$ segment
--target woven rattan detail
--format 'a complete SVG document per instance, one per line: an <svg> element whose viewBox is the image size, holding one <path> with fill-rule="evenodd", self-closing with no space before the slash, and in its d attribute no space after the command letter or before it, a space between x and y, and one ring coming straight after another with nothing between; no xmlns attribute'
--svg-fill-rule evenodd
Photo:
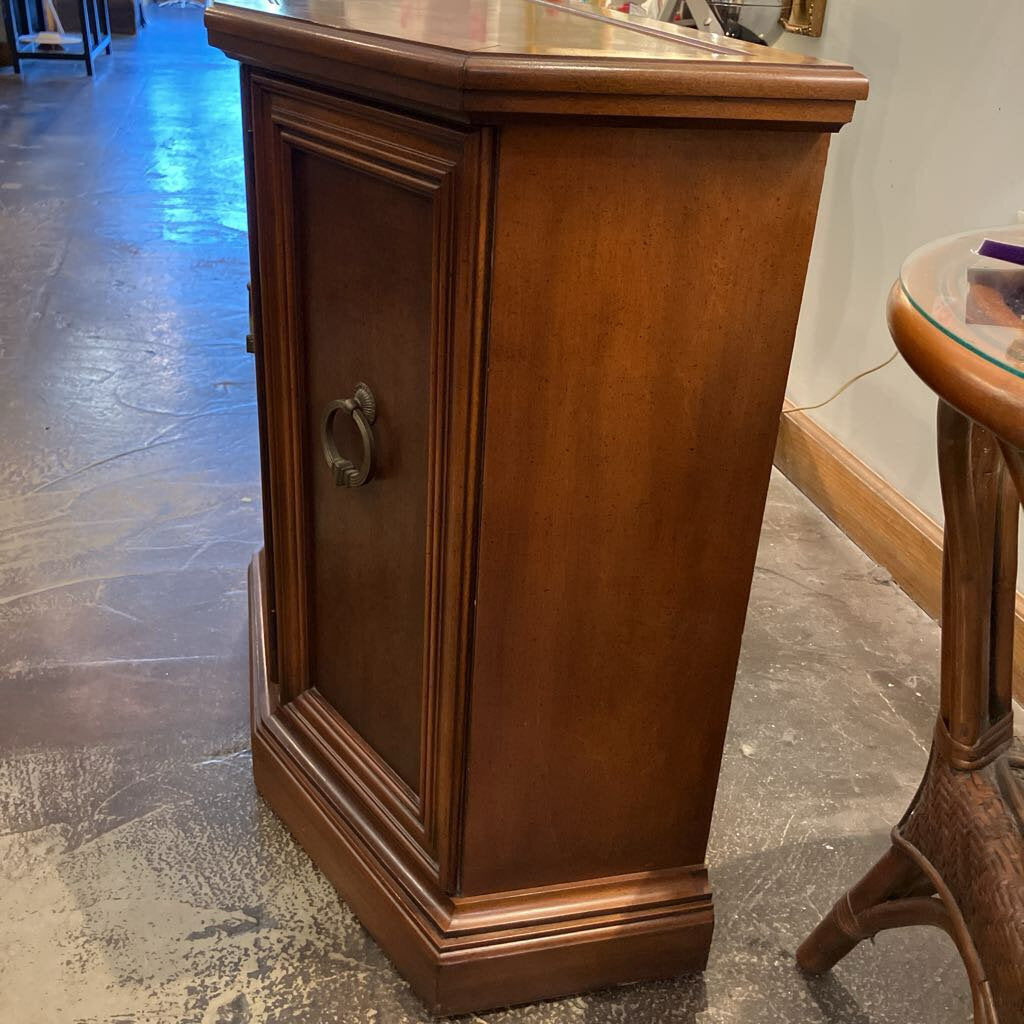
<svg viewBox="0 0 1024 1024"><path fill-rule="evenodd" d="M968 774L955 769L940 758L934 758L917 800L901 834L933 864L952 894L968 928L990 984L1000 1021L1009 1024L1024 1022L1024 841L1018 820L1003 798L995 765Z"/></svg>
<svg viewBox="0 0 1024 1024"><path fill-rule="evenodd" d="M986 730L974 744L965 744L953 739L941 717L937 722L934 736L934 740L937 750L952 767L964 771L970 771L984 767L1008 750L1013 740L1013 713L1008 713Z"/></svg>

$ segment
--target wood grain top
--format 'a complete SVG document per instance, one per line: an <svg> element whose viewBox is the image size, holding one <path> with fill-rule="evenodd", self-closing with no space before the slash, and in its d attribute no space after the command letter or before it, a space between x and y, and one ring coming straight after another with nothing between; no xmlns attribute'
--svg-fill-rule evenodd
<svg viewBox="0 0 1024 1024"><path fill-rule="evenodd" d="M747 119L816 124L833 130L850 119L854 102L867 95L867 81L850 67L651 21L631 18L571 0L272 0L216 0L205 14L210 43L245 62L478 120L497 115L548 114Z"/></svg>

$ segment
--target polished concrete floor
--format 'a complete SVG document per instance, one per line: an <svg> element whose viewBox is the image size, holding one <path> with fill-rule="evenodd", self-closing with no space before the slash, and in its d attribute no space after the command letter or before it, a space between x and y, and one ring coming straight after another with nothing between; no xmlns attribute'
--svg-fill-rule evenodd
<svg viewBox="0 0 1024 1024"><path fill-rule="evenodd" d="M252 364L245 352L247 259L235 67L204 46L198 11L159 10L139 40L119 40L91 83L75 66L31 64L21 79L0 71L0 891L0 1020L9 1024L300 1024L403 1024L427 1019L404 983L253 791L247 745L245 568L261 534ZM843 888L880 854L924 767L935 701L938 634L934 624L783 479L772 484L750 609L709 859L719 915L711 962L705 976L619 989L484 1016L502 1024L713 1022L952 1024L971 1018L963 973L944 936L913 929L861 947L828 978L807 980L794 966L793 949Z"/></svg>

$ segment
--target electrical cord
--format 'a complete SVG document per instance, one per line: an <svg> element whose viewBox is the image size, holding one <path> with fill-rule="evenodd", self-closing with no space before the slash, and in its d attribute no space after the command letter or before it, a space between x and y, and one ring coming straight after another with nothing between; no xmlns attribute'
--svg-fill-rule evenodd
<svg viewBox="0 0 1024 1024"><path fill-rule="evenodd" d="M894 361L898 355L898 351L894 351L890 357L878 365L865 370L855 375L844 383L828 398L818 403L796 407L784 410L784 415L813 410L821 408L837 398L853 384L863 378L884 368Z"/></svg>

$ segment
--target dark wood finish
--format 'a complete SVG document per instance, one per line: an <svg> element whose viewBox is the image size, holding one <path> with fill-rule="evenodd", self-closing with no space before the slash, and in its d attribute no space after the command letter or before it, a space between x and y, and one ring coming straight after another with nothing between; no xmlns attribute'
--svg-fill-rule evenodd
<svg viewBox="0 0 1024 1024"><path fill-rule="evenodd" d="M945 517L943 577L941 703L928 770L913 803L893 833L893 847L859 884L844 895L796 953L800 964L815 974L829 969L862 940L888 928L930 924L948 932L961 952L971 986L976 1024L1013 1024L1024 1019L1024 794L1016 769L1021 763L1010 753L1013 739L1012 684L1018 505L1024 498L1024 457L1014 440L1001 439L992 429L1015 403L1012 439L1024 418L1024 383L964 351L912 310L898 285L889 296L889 320L895 341L908 360L939 394L938 451ZM999 386L997 374L1006 379L997 399L977 422L949 403L955 402L977 413L979 389Z"/></svg>
<svg viewBox="0 0 1024 1024"><path fill-rule="evenodd" d="M262 337L275 339L264 347L268 460L278 645L275 673L290 698L316 688L320 713L336 730L333 743L380 802L382 817L398 819L450 874L450 819L452 773L438 735L464 699L459 688L461 603L467 598L461 567L468 558L466 504L475 501L468 472L480 398L480 239L489 182L490 136L436 126L256 76L251 82L255 153L255 186L265 201L258 218L259 251L275 254L260 266ZM357 493L336 488L320 454L320 416L330 398L345 397L364 377L377 392L381 425L375 480Z"/></svg>
<svg viewBox="0 0 1024 1024"><path fill-rule="evenodd" d="M281 144L290 148L291 176L281 201L291 208L295 274L302 286L296 302L302 349L290 357L305 373L299 384L304 421L296 432L313 443L304 446L300 471L308 483L309 534L307 544L309 663L303 670L328 701L417 794L420 790L426 585L422 562L428 549L427 517L433 506L429 454L437 449L429 409L445 406L443 393L432 403L425 383L433 378L432 356L445 352L445 292L451 279L451 180L463 159L463 136L426 146L420 137L397 131L390 146L376 136L370 146L361 143L379 123L341 113L335 130L305 133L282 125L281 103L268 115L279 127ZM323 472L319 438L321 413L333 399L349 393L362 380L379 394L377 412L387 429L380 431L373 485L358 493L340 494L333 478ZM346 418L333 431L349 434L341 450L359 450L359 434ZM289 156L276 152L269 159L288 163Z"/></svg>
<svg viewBox="0 0 1024 1024"><path fill-rule="evenodd" d="M242 58L267 537L266 560L252 569L253 754L258 787L433 1010L459 1013L703 967L714 921L704 857L748 591L830 130L845 121L864 83L846 68L719 45L686 33L652 37L604 25L528 1L478 9L496 20L480 40L457 36L469 3L425 4L438 17L399 31L394 2L319 10L313 22L218 3L208 16L212 39ZM377 398L375 475L360 488L339 487L319 448L322 411L365 381ZM333 426L336 445L355 462L363 441L342 415Z"/></svg>

